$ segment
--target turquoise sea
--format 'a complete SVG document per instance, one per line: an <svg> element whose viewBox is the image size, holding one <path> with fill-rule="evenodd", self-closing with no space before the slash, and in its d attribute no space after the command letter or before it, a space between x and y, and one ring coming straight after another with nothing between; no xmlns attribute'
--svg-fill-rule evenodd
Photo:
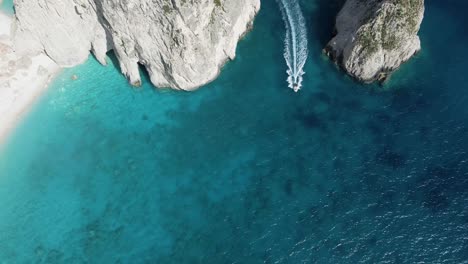
<svg viewBox="0 0 468 264"><path fill-rule="evenodd" d="M13 0L2 0L4 1L0 1L0 10L1 10L9 14L14 14Z"/></svg>
<svg viewBox="0 0 468 264"><path fill-rule="evenodd" d="M86 64L63 72L24 119L6 145L0 147L0 263L364 263L468 263L468 77L466 67L468 60L467 2L463 0L426 0L426 14L421 30L422 52L400 69L384 87L360 85L344 75L320 51L330 38L340 0L303 0L301 4L307 20L309 40L309 59L305 68L303 88L298 94L287 88L283 49L284 25L275 1L264 1L253 30L239 45L237 58L225 67L218 80L193 93L153 89L146 78L142 88L130 87L115 66L102 67L91 57ZM75 73L79 80L70 80Z"/></svg>

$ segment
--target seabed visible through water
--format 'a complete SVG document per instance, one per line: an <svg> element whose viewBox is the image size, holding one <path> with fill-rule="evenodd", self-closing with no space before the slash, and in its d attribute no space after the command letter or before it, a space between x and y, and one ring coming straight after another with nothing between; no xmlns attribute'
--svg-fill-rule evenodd
<svg viewBox="0 0 468 264"><path fill-rule="evenodd" d="M465 1L426 1L426 13L421 32L423 51L399 70L382 91L357 84L338 71L320 52L333 30L333 21L339 6L335 0L303 0L301 4L306 20L309 39L309 55L301 93L295 93L286 87L286 69L283 52L284 25L275 1L264 1L253 30L239 45L237 58L225 67L218 80L192 93L153 89L146 78L142 88L133 90L114 66L102 67L92 58L85 64L63 72L18 128L0 154L0 263L326 263L387 262L398 263L433 262L462 263L468 259L468 152L468 121L466 64L468 60ZM71 75L80 77L72 82Z"/></svg>

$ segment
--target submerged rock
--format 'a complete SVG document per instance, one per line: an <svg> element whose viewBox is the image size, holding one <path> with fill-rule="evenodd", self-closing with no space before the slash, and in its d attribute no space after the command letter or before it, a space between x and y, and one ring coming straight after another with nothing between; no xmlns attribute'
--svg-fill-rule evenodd
<svg viewBox="0 0 468 264"><path fill-rule="evenodd" d="M424 0L347 0L344 6L337 16L336 23L336 36L326 45L325 52L334 60L349 74L360 81L368 83L378 80L383 81L404 62L410 59L421 47L418 33L424 14Z"/></svg>
<svg viewBox="0 0 468 264"><path fill-rule="evenodd" d="M171 87L177 89L192 90L215 79L226 60L234 58L237 42L248 29L260 7L260 0L202 0L196 1L174 0L70 0L15 0L16 20L15 46L18 52L29 54L44 52L62 67L70 67L84 62L91 51L102 64L106 64L106 54L110 49L115 51L121 70L133 85L142 84L139 72L139 64L143 65L148 72L152 83L159 87Z"/></svg>

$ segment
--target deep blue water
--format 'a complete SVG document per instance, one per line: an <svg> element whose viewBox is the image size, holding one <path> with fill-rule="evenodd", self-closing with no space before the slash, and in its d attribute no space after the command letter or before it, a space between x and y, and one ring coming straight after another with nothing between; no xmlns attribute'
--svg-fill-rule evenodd
<svg viewBox="0 0 468 264"><path fill-rule="evenodd" d="M330 35L339 1L305 0L301 2L308 21L310 57L307 64L303 90L296 94L286 87L286 68L283 58L283 22L274 1L264 1L253 31L240 43L237 58L225 67L219 79L194 93L152 89L147 79L141 89L131 88L115 67L101 67L92 57L86 64L64 71L25 119L0 153L0 263L377 263L468 263L468 89L466 71L468 35L465 1L426 1L426 15L421 31L423 51L399 70L385 87L359 85L341 73L320 52ZM80 78L75 81L69 79L74 73Z"/></svg>

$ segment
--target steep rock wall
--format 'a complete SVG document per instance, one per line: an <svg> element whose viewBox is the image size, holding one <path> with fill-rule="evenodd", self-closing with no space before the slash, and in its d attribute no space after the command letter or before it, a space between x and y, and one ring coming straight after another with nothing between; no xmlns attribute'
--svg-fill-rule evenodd
<svg viewBox="0 0 468 264"><path fill-rule="evenodd" d="M336 23L336 35L325 48L325 52L343 68L350 75L363 82L371 82L384 79L404 62L408 60L421 49L418 33L424 14L424 0L347 0L344 6L337 16Z"/></svg>
<svg viewBox="0 0 468 264"><path fill-rule="evenodd" d="M248 29L260 7L260 0L89 0L15 0L16 16L15 46L18 52L29 54L44 52L58 64L64 67L70 67L84 62L91 51L102 64L106 63L106 52L113 49L119 61L121 70L133 85L140 85L139 64L143 65L148 72L152 83L158 87L171 87L177 89L192 90L215 79L226 60L234 58L237 42Z"/></svg>

